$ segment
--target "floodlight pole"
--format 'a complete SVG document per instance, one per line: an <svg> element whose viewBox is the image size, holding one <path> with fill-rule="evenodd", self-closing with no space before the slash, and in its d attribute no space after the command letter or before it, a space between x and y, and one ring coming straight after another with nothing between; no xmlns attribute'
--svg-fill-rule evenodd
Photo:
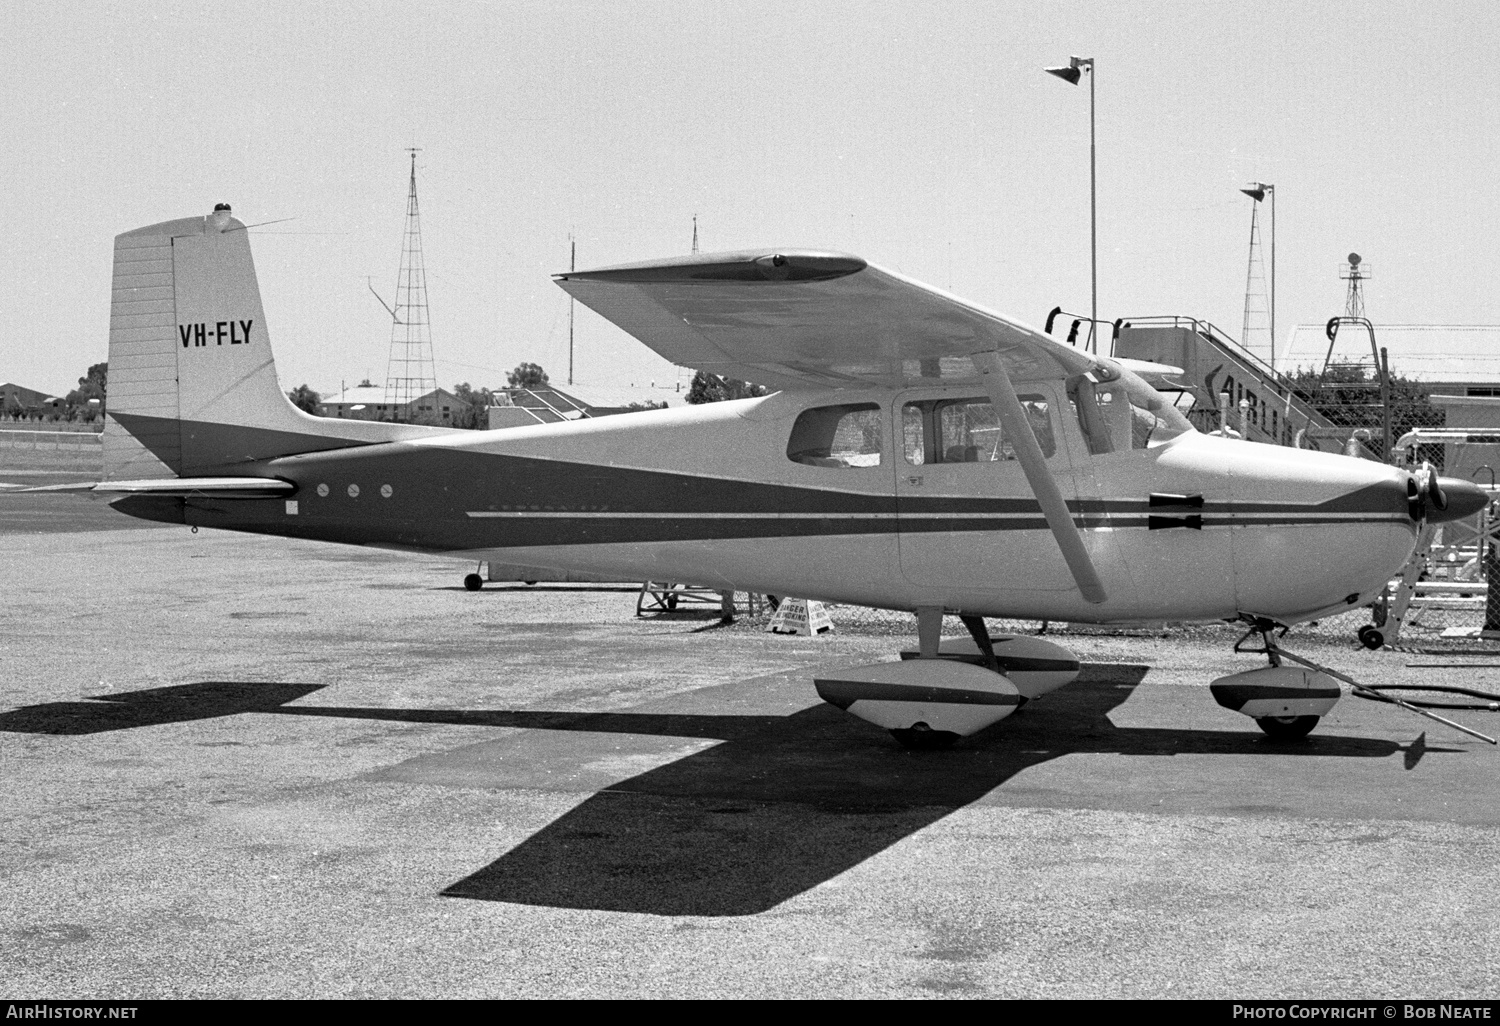
<svg viewBox="0 0 1500 1026"><path fill-rule="evenodd" d="M1274 184L1265 186L1271 197L1271 271L1269 312L1270 330L1271 335L1270 344L1271 367L1274 373L1275 367L1276 279L1276 197Z"/></svg>
<svg viewBox="0 0 1500 1026"><path fill-rule="evenodd" d="M1270 366L1275 369L1275 300L1276 284L1275 276L1276 220L1275 216L1276 202L1274 185L1260 182L1239 190L1259 205L1269 194L1271 202L1271 266L1268 303L1268 313L1270 337ZM1253 267L1257 223L1253 214L1250 256L1252 266L1247 271L1246 313L1244 345L1249 345L1248 333L1250 304L1250 273Z"/></svg>
<svg viewBox="0 0 1500 1026"><path fill-rule="evenodd" d="M569 386L573 386L574 366L574 315L576 307L576 302L570 294L569 323L569 348L568 381ZM570 272L576 271L576 240L570 233Z"/></svg>
<svg viewBox="0 0 1500 1026"><path fill-rule="evenodd" d="M1095 60L1091 57L1081 57L1071 56L1069 66L1045 68L1046 73L1052 74L1074 85L1078 83L1083 72L1088 72L1090 84L1090 209L1091 231L1091 308L1090 341L1093 352L1098 353L1098 343L1096 328L1098 321L1097 296L1097 199L1096 176L1095 89L1094 78Z"/></svg>
<svg viewBox="0 0 1500 1026"><path fill-rule="evenodd" d="M1090 337L1093 351L1097 354L1098 350L1097 324L1098 320L1097 297L1097 222L1096 177L1095 110L1095 90L1094 61L1090 57L1087 62L1090 85L1090 195L1091 217L1091 316Z"/></svg>

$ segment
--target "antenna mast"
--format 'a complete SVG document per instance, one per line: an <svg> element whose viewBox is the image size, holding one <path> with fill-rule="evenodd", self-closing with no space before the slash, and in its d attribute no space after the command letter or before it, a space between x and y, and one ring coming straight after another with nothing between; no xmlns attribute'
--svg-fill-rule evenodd
<svg viewBox="0 0 1500 1026"><path fill-rule="evenodd" d="M693 255L699 253L699 242L697 217L694 213L692 220L693 225L692 238L692 244L691 251Z"/></svg>
<svg viewBox="0 0 1500 1026"><path fill-rule="evenodd" d="M392 316L392 329L385 395L385 401L393 420L417 420L415 401L433 392L436 388L415 173L415 155L421 148L410 147L411 167L403 248L394 304L388 308Z"/></svg>

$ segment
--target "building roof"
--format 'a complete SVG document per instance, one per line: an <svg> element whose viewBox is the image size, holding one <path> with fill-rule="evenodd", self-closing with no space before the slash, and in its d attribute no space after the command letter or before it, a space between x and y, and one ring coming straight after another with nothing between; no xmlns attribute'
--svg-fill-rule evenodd
<svg viewBox="0 0 1500 1026"><path fill-rule="evenodd" d="M385 404L385 386L362 385L343 388L339 393L322 397L321 403L331 405L358 404Z"/></svg>
<svg viewBox="0 0 1500 1026"><path fill-rule="evenodd" d="M12 382L0 382L0 397L15 396L18 402L29 403L42 403L58 398L62 393L55 394L33 389Z"/></svg>
<svg viewBox="0 0 1500 1026"><path fill-rule="evenodd" d="M1500 325L1374 325L1375 345L1387 349L1391 373L1421 382L1492 384L1500 383ZM1302 368L1320 369L1330 349L1324 324L1294 326L1285 348L1277 351L1277 370L1286 373ZM1372 363L1368 332L1347 325L1340 328L1333 351L1335 361Z"/></svg>
<svg viewBox="0 0 1500 1026"><path fill-rule="evenodd" d="M322 397L320 403L324 405L372 404L387 405L386 390L383 385L360 385L347 387L338 393ZM436 394L453 398L453 394L445 389L440 388L409 401L426 399Z"/></svg>

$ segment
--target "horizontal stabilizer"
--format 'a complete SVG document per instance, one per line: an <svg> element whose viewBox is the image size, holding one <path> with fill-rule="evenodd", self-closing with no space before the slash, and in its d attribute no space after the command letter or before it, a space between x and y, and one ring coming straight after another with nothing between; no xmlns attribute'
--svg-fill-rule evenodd
<svg viewBox="0 0 1500 1026"><path fill-rule="evenodd" d="M75 493L90 492L97 486L98 482L76 482L42 486L19 486L19 491L27 493Z"/></svg>
<svg viewBox="0 0 1500 1026"><path fill-rule="evenodd" d="M210 497L222 499L259 499L280 497L293 492L296 486L290 482L271 478L247 477L205 477L201 478L170 478L64 484L24 489L28 492L84 492L113 495L150 495L168 497Z"/></svg>

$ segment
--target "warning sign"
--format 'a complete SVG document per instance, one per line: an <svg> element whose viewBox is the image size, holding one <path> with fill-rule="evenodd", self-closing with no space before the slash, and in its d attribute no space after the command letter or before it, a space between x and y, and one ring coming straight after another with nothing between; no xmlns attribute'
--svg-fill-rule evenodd
<svg viewBox="0 0 1500 1026"><path fill-rule="evenodd" d="M819 602L792 598L783 598L766 629L772 633L809 636L834 631L834 626L823 604Z"/></svg>

